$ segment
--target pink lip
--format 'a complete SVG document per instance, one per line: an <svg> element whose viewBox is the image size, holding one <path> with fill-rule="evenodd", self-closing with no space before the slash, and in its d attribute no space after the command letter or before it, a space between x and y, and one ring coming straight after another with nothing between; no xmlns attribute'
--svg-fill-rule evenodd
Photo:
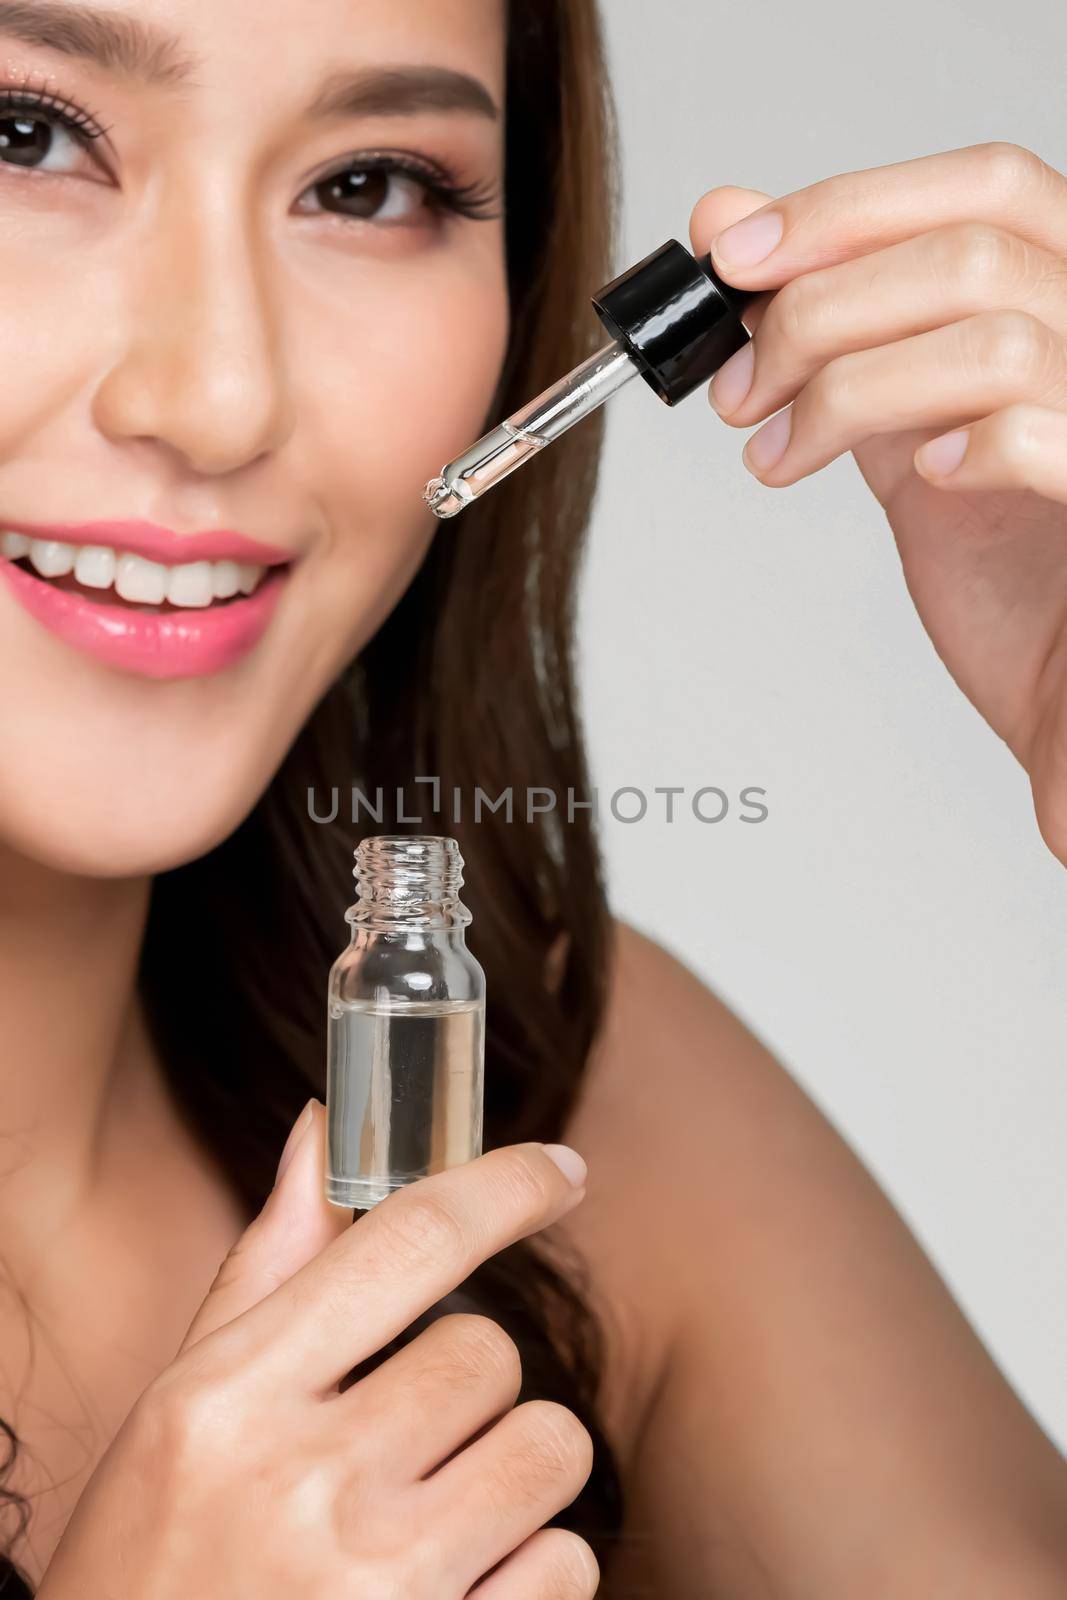
<svg viewBox="0 0 1067 1600"><path fill-rule="evenodd" d="M16 566L12 560L0 557L0 573L25 609L59 638L112 666L156 679L202 676L224 669L250 651L264 633L289 576L287 569L266 575L251 596L212 606L151 614L112 604L98 603L56 586ZM253 541L240 540L246 549Z"/></svg>
<svg viewBox="0 0 1067 1600"><path fill-rule="evenodd" d="M83 545L102 545L133 553L169 566L200 560L231 559L241 563L271 566L294 560L296 552L255 540L231 530L208 531L200 533L177 534L161 526L142 520L98 521L75 524L38 524L3 519L0 526L26 535L31 538Z"/></svg>

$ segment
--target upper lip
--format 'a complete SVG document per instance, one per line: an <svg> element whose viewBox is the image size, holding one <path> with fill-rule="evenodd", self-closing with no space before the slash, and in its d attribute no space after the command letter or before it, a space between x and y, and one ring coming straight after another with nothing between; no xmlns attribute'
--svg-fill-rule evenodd
<svg viewBox="0 0 1067 1600"><path fill-rule="evenodd" d="M144 520L102 520L80 523L44 524L10 520L0 513L0 528L13 530L36 540L51 540L82 545L99 545L130 552L169 566L180 565L197 561L230 559L239 563L272 566L289 562L295 557L293 552L228 529L205 531L181 534Z"/></svg>

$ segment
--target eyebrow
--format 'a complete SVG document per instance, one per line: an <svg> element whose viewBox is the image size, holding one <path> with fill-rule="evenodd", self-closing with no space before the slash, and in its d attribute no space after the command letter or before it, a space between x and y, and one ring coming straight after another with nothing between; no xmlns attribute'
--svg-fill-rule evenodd
<svg viewBox="0 0 1067 1600"><path fill-rule="evenodd" d="M174 85L189 79L200 63L184 50L177 37L156 25L116 11L63 0L0 0L0 35L87 60L102 69L157 85ZM398 65L337 72L325 81L307 111L315 119L378 115L413 115L423 111L470 112L496 120L500 111L484 83L469 74L443 67Z"/></svg>
<svg viewBox="0 0 1067 1600"><path fill-rule="evenodd" d="M42 47L90 61L105 70L157 84L173 84L188 78L197 63L181 49L178 39L154 25L118 12L57 0L0 0L0 33L32 46Z"/></svg>
<svg viewBox="0 0 1067 1600"><path fill-rule="evenodd" d="M335 74L322 86L309 108L309 115L319 118L362 115L412 115L424 110L472 112L495 120L499 117L499 110L489 91L479 79L457 70L433 66L397 66L369 68Z"/></svg>

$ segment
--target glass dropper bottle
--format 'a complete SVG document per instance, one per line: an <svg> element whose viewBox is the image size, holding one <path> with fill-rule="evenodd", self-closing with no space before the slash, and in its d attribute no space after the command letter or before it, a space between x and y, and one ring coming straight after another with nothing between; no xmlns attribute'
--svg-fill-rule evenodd
<svg viewBox="0 0 1067 1600"><path fill-rule="evenodd" d="M355 853L356 902L346 912L351 941L331 968L328 984L327 1137L326 1198L344 1208L370 1209L394 1190L427 1175L475 1159L482 1149L486 985L484 971L464 941L473 914L459 899L463 862L456 839L429 835L380 835L363 838Z"/></svg>
<svg viewBox="0 0 1067 1600"><path fill-rule="evenodd" d="M594 410L634 377L641 375L665 403L672 406L706 381L751 337L742 319L755 294L725 283L713 270L709 253L698 258L673 238L603 287L591 302L611 338L601 349L450 462L427 484L423 497L438 518L451 518Z"/></svg>

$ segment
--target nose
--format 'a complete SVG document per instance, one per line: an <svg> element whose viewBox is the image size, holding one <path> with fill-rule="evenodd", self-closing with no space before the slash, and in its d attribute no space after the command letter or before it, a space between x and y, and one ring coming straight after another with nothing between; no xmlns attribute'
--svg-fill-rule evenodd
<svg viewBox="0 0 1067 1600"><path fill-rule="evenodd" d="M293 429L292 397L284 366L280 321L273 303L268 252L251 216L215 195L184 206L172 201L132 256L118 353L96 389L93 407L95 425L113 441L150 441L178 455L187 470L210 476L232 473L281 447Z"/></svg>

